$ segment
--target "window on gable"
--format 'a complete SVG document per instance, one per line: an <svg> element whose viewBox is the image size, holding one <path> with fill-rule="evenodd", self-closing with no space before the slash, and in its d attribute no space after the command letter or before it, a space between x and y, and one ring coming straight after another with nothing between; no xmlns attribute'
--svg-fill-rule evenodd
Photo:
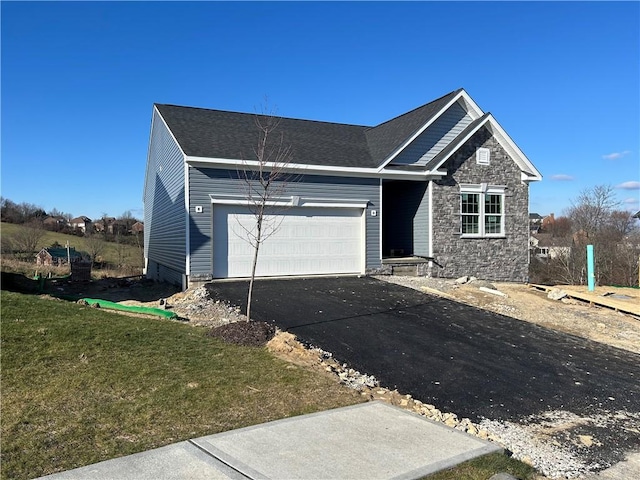
<svg viewBox="0 0 640 480"><path fill-rule="evenodd" d="M476 163L480 165L489 165L490 163L490 150L487 148L482 147L477 149L476 154Z"/></svg>
<svg viewBox="0 0 640 480"><path fill-rule="evenodd" d="M491 236L504 236L504 187L489 186L485 184L479 185L461 185L461 234L464 236L486 237Z"/></svg>

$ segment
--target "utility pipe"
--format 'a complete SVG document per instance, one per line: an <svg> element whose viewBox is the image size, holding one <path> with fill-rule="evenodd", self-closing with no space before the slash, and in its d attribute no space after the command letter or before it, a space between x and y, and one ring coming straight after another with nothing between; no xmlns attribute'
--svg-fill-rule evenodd
<svg viewBox="0 0 640 480"><path fill-rule="evenodd" d="M594 260L594 249L593 245L587 245L587 271L588 287L588 291L593 292L595 289L595 283Z"/></svg>

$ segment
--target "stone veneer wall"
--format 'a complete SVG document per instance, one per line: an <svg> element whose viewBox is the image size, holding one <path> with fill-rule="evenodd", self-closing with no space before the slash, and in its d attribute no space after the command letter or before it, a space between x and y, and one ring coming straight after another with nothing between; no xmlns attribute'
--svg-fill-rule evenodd
<svg viewBox="0 0 640 480"><path fill-rule="evenodd" d="M454 278L467 275L487 280L524 282L528 281L528 185L521 183L521 170L485 127L471 137L447 163L448 177L433 182L432 200L433 256L438 265L433 264L430 274L435 277ZM505 206L505 238L460 238L460 183L475 184L506 185L504 202ZM491 150L490 165L477 165L475 156L478 147L487 147Z"/></svg>

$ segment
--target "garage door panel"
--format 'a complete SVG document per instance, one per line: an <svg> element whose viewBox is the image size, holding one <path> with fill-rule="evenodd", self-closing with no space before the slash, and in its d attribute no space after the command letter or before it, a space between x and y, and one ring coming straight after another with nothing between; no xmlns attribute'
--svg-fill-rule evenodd
<svg viewBox="0 0 640 480"><path fill-rule="evenodd" d="M267 217L265 225L278 227L260 247L256 276L350 273L361 273L363 263L362 257L364 248L361 209L330 208L291 208L275 218ZM214 205L214 276L218 278L227 277L246 277L250 275L254 249L247 241L246 230L255 231L255 218L246 207L226 205Z"/></svg>

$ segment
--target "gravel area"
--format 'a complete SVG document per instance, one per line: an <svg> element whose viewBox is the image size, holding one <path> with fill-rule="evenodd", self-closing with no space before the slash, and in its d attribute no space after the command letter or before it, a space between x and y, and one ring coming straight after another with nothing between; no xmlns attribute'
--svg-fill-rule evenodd
<svg viewBox="0 0 640 480"><path fill-rule="evenodd" d="M514 457L532 465L549 478L582 478L586 476L591 480L601 478L640 478L640 471L634 471L631 477L628 469L636 467L636 463L621 474L612 473L616 468L596 474L622 460L630 452L640 452L640 413L636 412L599 410L588 416L579 416L569 411L555 410L532 416L520 423L484 419L476 427L489 433L489 438L500 443L513 453ZM495 312L613 346L640 354L640 322L637 318L605 308L593 307L583 302L567 299L559 301L549 300L544 293L520 284L495 283L491 286L507 296L497 296L480 291L479 286L487 286L487 282L474 281L457 284L455 280L420 277L378 276L379 280L401 285L427 293L436 294ZM612 392L612 395L624 395L624 392Z"/></svg>

